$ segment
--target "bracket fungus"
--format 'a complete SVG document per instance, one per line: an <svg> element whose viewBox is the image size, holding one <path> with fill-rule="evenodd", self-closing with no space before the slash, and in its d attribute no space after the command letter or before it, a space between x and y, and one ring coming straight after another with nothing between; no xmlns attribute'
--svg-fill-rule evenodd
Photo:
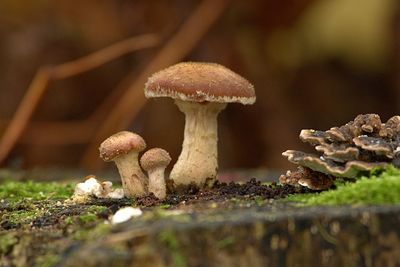
<svg viewBox="0 0 400 267"><path fill-rule="evenodd" d="M327 175L323 173L311 170L310 168L306 168L301 166L299 166L297 171L291 172L293 171L287 171L286 174L279 177L279 181L281 184L298 185L298 184L309 188L315 190L322 190L331 187L333 184L334 179L331 175Z"/></svg>
<svg viewBox="0 0 400 267"><path fill-rule="evenodd" d="M142 171L139 165L138 158L138 154L146 148L146 144L142 137L134 133L127 131L121 131L111 136L101 143L99 149L101 158L105 161L114 161L117 167L121 177L124 194L129 197L141 196L147 193L147 178Z"/></svg>
<svg viewBox="0 0 400 267"><path fill-rule="evenodd" d="M317 152L317 154L311 154L293 150L284 151L283 155L290 161L303 167L303 169L326 174L327 176L319 176L319 179L331 179L331 177L356 178L361 172L370 171L376 167L383 167L392 164L397 167L400 167L400 116L395 116L389 119L386 123L382 123L378 114L366 114L364 115L359 115L352 121L340 127L334 127L326 131L306 130L302 130L300 134L300 139L304 142L309 143ZM281 181L285 183L293 183L300 180L291 173L281 176ZM305 184L312 189L316 189L310 184ZM329 183L322 183L328 187Z"/></svg>
<svg viewBox="0 0 400 267"><path fill-rule="evenodd" d="M170 178L174 183L174 185L188 185L193 183L199 186L203 186L207 179L216 179L218 167L217 150L217 143L218 139L217 126L217 117L220 111L224 109L228 103L254 104L256 98L254 88L247 80L225 67L214 63L184 62L171 66L152 75L146 83L144 91L147 98L158 97L169 97L175 99L175 103L178 107L185 115L185 122L184 139L182 147L182 151L170 174Z"/></svg>
<svg viewBox="0 0 400 267"><path fill-rule="evenodd" d="M165 177L164 173L166 168L169 164L171 160L169 153L163 149L159 148L154 148L145 152L141 158L140 163L142 167L148 174L149 182L148 191L153 194L158 198L163 200L166 196L166 186Z"/></svg>

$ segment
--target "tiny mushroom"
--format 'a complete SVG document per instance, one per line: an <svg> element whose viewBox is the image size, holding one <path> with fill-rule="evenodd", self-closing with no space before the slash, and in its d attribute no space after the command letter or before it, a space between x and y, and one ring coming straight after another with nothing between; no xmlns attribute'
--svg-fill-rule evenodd
<svg viewBox="0 0 400 267"><path fill-rule="evenodd" d="M253 104L256 99L254 88L247 80L225 67L214 63L184 62L171 66L152 75L148 80L145 86L145 94L147 98L156 97L170 97L174 99L177 106L185 115L185 124L184 139L181 153L169 176L175 185L188 185L193 183L199 186L203 186L208 178L212 180L216 179L218 167L217 150L218 133L217 132L217 117L220 111L224 109L228 103L234 102L244 104Z"/></svg>
<svg viewBox="0 0 400 267"><path fill-rule="evenodd" d="M166 196L166 184L164 176L165 168L170 164L171 158L168 152L163 149L159 148L153 148L144 153L140 160L141 165L144 170L148 172L149 184L148 191L154 194L158 198L163 200Z"/></svg>
<svg viewBox="0 0 400 267"><path fill-rule="evenodd" d="M125 196L130 197L141 196L147 193L147 178L142 171L139 165L138 158L138 154L146 148L146 144L142 137L134 133L126 131L121 131L106 139L99 147L100 157L105 161L114 161L119 171Z"/></svg>

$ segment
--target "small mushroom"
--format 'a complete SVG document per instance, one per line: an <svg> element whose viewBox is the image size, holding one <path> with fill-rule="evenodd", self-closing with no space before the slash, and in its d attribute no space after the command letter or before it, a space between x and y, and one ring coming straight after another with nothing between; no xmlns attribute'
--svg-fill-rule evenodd
<svg viewBox="0 0 400 267"><path fill-rule="evenodd" d="M132 197L145 195L147 191L147 178L142 171L139 165L138 158L138 154L146 148L146 144L142 137L134 133L126 131L121 131L107 138L99 147L100 157L105 161L114 161L119 171L125 196Z"/></svg>
<svg viewBox="0 0 400 267"><path fill-rule="evenodd" d="M158 198L163 200L166 196L166 184L164 174L166 168L169 164L171 160L169 153L163 149L159 148L153 148L144 153L140 160L141 165L144 170L147 171L149 179L149 184L148 191L154 194Z"/></svg>
<svg viewBox="0 0 400 267"><path fill-rule="evenodd" d="M187 62L177 64L153 74L148 80L145 86L145 94L147 98L156 97L170 97L174 99L177 106L185 115L185 122L184 139L181 153L169 176L175 185L188 185L192 182L198 186L203 186L207 179L216 180L218 167L217 144L218 139L217 124L217 117L220 111L224 109L228 103L234 102L244 104L253 104L256 99L254 88L247 80L230 70L218 64L208 63Z"/></svg>

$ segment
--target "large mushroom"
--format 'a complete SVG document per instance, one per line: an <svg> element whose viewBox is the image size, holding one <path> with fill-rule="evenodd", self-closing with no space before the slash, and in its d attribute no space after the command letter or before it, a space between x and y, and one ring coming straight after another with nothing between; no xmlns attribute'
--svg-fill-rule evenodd
<svg viewBox="0 0 400 267"><path fill-rule="evenodd" d="M216 179L218 167L217 156L217 143L218 139L217 126L217 114L226 107L227 103L253 104L256 99L253 85L245 79L222 65L211 63L186 62L174 65L158 72L152 75L148 80L145 86L145 94L147 98L158 97L170 97L174 99L177 106L185 115L185 122L184 139L181 153L171 172L170 177L173 181L175 185L186 185L193 183L199 186L203 186L207 179Z"/></svg>
<svg viewBox="0 0 400 267"><path fill-rule="evenodd" d="M138 154L146 148L146 144L142 137L134 133L127 131L121 131L111 136L101 143L99 149L101 158L105 161L114 161L117 167L121 177L124 194L129 197L141 196L147 193L147 178L140 168L138 160Z"/></svg>

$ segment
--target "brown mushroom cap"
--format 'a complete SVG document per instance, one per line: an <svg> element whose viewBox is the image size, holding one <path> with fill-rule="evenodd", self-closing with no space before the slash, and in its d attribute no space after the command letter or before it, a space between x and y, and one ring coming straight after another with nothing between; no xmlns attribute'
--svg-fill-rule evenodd
<svg viewBox="0 0 400 267"><path fill-rule="evenodd" d="M254 88L247 80L229 69L221 65L213 63L189 62L183 62L172 66L153 74L148 80L145 86L145 94L147 98L156 97L169 97L185 101L202 102L214 102L227 103L234 102L244 104L253 104L256 99Z"/></svg>
<svg viewBox="0 0 400 267"><path fill-rule="evenodd" d="M159 167L167 167L171 160L171 158L168 152L163 149L159 148L154 148L145 152L141 158L140 161L142 168L146 171Z"/></svg>
<svg viewBox="0 0 400 267"><path fill-rule="evenodd" d="M133 150L138 151L138 152L142 151L146 148L146 144L143 138L137 134L127 131L121 131L111 136L101 143L99 149L100 153L100 157L105 161L112 161L117 157L128 153Z"/></svg>

